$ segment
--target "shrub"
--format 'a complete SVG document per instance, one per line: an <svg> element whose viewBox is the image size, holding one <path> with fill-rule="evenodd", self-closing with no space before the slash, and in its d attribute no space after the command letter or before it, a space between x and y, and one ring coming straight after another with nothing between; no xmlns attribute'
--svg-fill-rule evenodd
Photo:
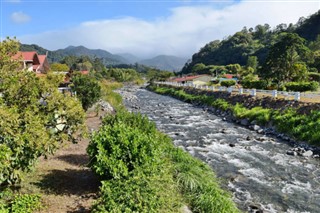
<svg viewBox="0 0 320 213"><path fill-rule="evenodd" d="M90 164L92 169L103 178L101 190L101 196L93 208L93 212L178 212L181 206L182 200L180 191L194 212L222 212L229 213L238 212L229 195L220 188L211 169L199 160L194 159L191 155L173 146L171 139L156 130L155 124L139 114L128 113L124 111L117 114L106 117L103 122L103 126L98 132L94 134L87 150L91 160Z"/></svg>
<svg viewBox="0 0 320 213"><path fill-rule="evenodd" d="M223 86L228 87L236 85L236 81L234 80L225 80L220 83L222 87Z"/></svg>
<svg viewBox="0 0 320 213"><path fill-rule="evenodd" d="M91 166L94 171L101 176L108 179L111 178L119 179L127 176L135 169L141 167L145 167L146 170L153 170L154 166L157 162L156 156L158 153L155 142L154 144L155 139L137 128L133 128L121 123L117 123L113 126L107 125L102 127L99 132L93 135L88 150L89 155L91 158Z"/></svg>
<svg viewBox="0 0 320 213"><path fill-rule="evenodd" d="M181 204L181 199L176 186L173 180L170 160L166 155L165 149L172 144L169 138L156 130L155 124L149 121L146 117L139 114L130 113L126 111L120 111L115 115L110 115L103 120L103 126L98 132L94 133L87 149L87 151L91 159L90 165L94 172L101 176L102 179L101 196L93 208L93 212L158 212L164 209L168 212L177 212Z"/></svg>
<svg viewBox="0 0 320 213"><path fill-rule="evenodd" d="M311 81L313 81L320 82L320 73L314 72L309 72L308 75Z"/></svg>
<svg viewBox="0 0 320 213"><path fill-rule="evenodd" d="M22 194L14 196L13 196L12 192L7 191L3 194L6 194L0 196L2 199L4 195L5 197L3 198L7 201L3 202L0 202L0 212L3 213L8 213L12 212L17 213L31 213L42 208L41 200L41 196L36 194Z"/></svg>
<svg viewBox="0 0 320 213"><path fill-rule="evenodd" d="M79 74L79 75L74 76L72 79L73 84L72 87L73 91L75 91L78 97L82 104L83 109L86 110L99 100L101 96L101 88L99 84L95 79L88 76Z"/></svg>
<svg viewBox="0 0 320 213"><path fill-rule="evenodd" d="M135 172L135 174L127 179L123 180L119 179L107 181L102 181L101 192L101 196L93 207L92 212L116 212L120 213L125 212L143 212L147 213L152 212L178 212L182 201L177 188L174 183L171 175L160 173L161 174L146 175L140 172L140 173Z"/></svg>
<svg viewBox="0 0 320 213"><path fill-rule="evenodd" d="M1 119L0 134L0 185L5 185L14 184L20 181L20 176L21 172L29 171L40 156L45 156L54 152L59 146L63 142L69 139L71 141L75 139L73 134L78 130L83 128L84 113L79 102L74 97L64 96L57 90L56 84L45 78L38 79L34 73L19 71L12 71L8 72L1 70L1 79L0 90L3 96L0 99L0 115Z"/></svg>
<svg viewBox="0 0 320 213"><path fill-rule="evenodd" d="M249 88L262 89L266 89L268 86L268 82L264 80L257 80L253 81L243 80L241 83L241 85L245 88Z"/></svg>
<svg viewBox="0 0 320 213"><path fill-rule="evenodd" d="M35 211L35 210L39 210L41 207L41 199L40 195L34 195L36 194L28 195L30 194L25 194L23 195L19 195L15 197L11 204L11 212L20 213L31 213Z"/></svg>
<svg viewBox="0 0 320 213"><path fill-rule="evenodd" d="M289 91L305 92L306 91L316 91L318 89L319 85L319 83L314 81L310 82L290 82L285 84L286 89Z"/></svg>
<svg viewBox="0 0 320 213"><path fill-rule="evenodd" d="M156 129L154 124L150 122L147 118L141 115L137 115L128 112L122 111L113 116L106 117L103 122L103 127L97 132L92 135L90 144L87 149L89 155L91 159L90 165L94 172L106 179L111 179L109 178L117 179L126 177L137 168L145 167L145 170L150 172L156 169L156 167L159 162L160 147L158 141L161 136L160 134L156 134Z"/></svg>

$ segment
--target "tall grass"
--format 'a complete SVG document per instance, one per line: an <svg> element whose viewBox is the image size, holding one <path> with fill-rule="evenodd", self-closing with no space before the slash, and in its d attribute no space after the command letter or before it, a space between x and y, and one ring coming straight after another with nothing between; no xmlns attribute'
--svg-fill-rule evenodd
<svg viewBox="0 0 320 213"><path fill-rule="evenodd" d="M174 164L175 173L174 177L179 185L180 189L187 201L191 206L192 212L230 213L239 212L234 203L231 201L230 196L227 192L221 189L215 175L210 167L199 160L194 158L189 154L178 148L174 148L172 152L172 160Z"/></svg>
<svg viewBox="0 0 320 213"><path fill-rule="evenodd" d="M102 80L100 83L101 88L102 92L102 96L101 94L102 99L108 102L117 110L123 108L122 99L121 95L115 92L114 91L114 90L122 87L123 85L122 83L109 81L105 80Z"/></svg>

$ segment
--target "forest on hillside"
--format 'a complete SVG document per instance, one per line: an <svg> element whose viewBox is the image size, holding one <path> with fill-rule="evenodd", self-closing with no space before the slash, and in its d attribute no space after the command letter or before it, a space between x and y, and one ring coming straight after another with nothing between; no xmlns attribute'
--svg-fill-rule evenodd
<svg viewBox="0 0 320 213"><path fill-rule="evenodd" d="M241 30L221 41L215 40L210 42L200 49L201 50L193 55L191 60L187 62L179 74L186 74L190 73L199 74L211 74L216 76L220 74L228 73L237 75L242 80L266 80L267 84L274 83L279 87L285 83L292 82L320 81L320 77L319 73L320 69L320 11L307 18L300 18L296 24L280 24L272 29L269 24L258 25L253 28L249 28L245 27Z"/></svg>

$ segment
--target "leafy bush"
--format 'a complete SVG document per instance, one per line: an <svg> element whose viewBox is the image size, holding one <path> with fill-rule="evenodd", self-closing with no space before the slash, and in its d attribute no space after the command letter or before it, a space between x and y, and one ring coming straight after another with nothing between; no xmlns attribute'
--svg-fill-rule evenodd
<svg viewBox="0 0 320 213"><path fill-rule="evenodd" d="M174 182L170 173L164 169L165 171L158 174L146 175L141 172L140 173L136 172L133 176L123 180L119 179L107 181L102 181L101 196L98 201L93 207L92 212L143 212L147 213L152 212L178 212L181 205L182 199Z"/></svg>
<svg viewBox="0 0 320 213"><path fill-rule="evenodd" d="M103 126L98 132L93 135L89 145L87 151L91 159L90 165L94 172L102 177L101 197L93 208L93 212L158 212L162 209L166 209L169 212L177 212L181 204L181 199L173 180L171 170L170 159L166 157L165 150L171 142L169 138L157 131L154 123L149 121L146 117L139 114L135 114L124 111L120 111L115 115L110 115L103 120Z"/></svg>
<svg viewBox="0 0 320 213"><path fill-rule="evenodd" d="M306 91L316 91L318 89L319 85L319 83L314 81L310 82L290 82L285 84L286 89L289 91L305 92Z"/></svg>
<svg viewBox="0 0 320 213"><path fill-rule="evenodd" d="M236 81L234 80L225 80L220 83L222 87L223 86L228 87L236 85Z"/></svg>
<svg viewBox="0 0 320 213"><path fill-rule="evenodd" d="M39 210L42 206L41 203L41 199L40 195L31 194L33 195L31 195L27 194L23 194L25 195L19 195L15 197L11 204L11 212L18 213L31 213L35 211L35 210Z"/></svg>
<svg viewBox="0 0 320 213"><path fill-rule="evenodd" d="M268 82L264 80L257 80L253 81L243 80L241 83L241 85L245 88L249 88L262 89L266 89L268 86Z"/></svg>
<svg viewBox="0 0 320 213"><path fill-rule="evenodd" d="M10 56L14 55L18 50L19 42L8 39L0 43L0 52L7 54L1 55L0 70L0 93L2 94L0 98L0 116L1 120L0 131L0 187L4 188L11 184L19 183L21 173L29 171L40 156L46 156L53 153L64 141L75 141L74 133L80 130L84 130L84 112L78 100L72 97L65 96L58 91L57 87L61 77L54 75L49 75L45 78L40 78L36 77L35 73L18 69L21 64L19 61L12 60Z"/></svg>
<svg viewBox="0 0 320 213"><path fill-rule="evenodd" d="M42 208L41 200L41 196L37 194L24 194L13 196L12 192L5 192L5 198L6 202L0 202L0 212L3 213L11 213L9 212L18 213L31 213ZM3 197L4 196L0 196L2 199Z"/></svg>
<svg viewBox="0 0 320 213"><path fill-rule="evenodd" d="M100 131L92 136L91 142L88 148L88 153L91 159L90 164L92 169L101 176L108 179L111 178L118 179L126 177L136 168L143 167L147 170L153 170L155 165L157 163L157 158L158 150L154 141L157 139L150 137L152 136L142 131L137 128L133 128L123 123L116 123L112 126L108 125L103 126Z"/></svg>
<svg viewBox="0 0 320 213"><path fill-rule="evenodd" d="M320 82L320 73L314 72L309 72L308 75L311 81L313 81Z"/></svg>
<svg viewBox="0 0 320 213"><path fill-rule="evenodd" d="M181 193L189 204L194 212L239 212L231 200L230 196L219 187L211 169L203 163L181 150L174 147L170 138L157 131L154 123L149 121L146 117L136 114L121 111L116 115L107 116L103 121L103 126L98 132L94 134L87 150L91 160L91 168L103 178L101 190L101 196L93 208L93 212L178 212L182 204Z"/></svg>
<svg viewBox="0 0 320 213"><path fill-rule="evenodd" d="M73 86L72 84L72 89L76 92L77 96L81 102L82 104L83 109L86 110L99 100L101 96L101 88L99 84L95 79L88 76L79 74L80 75L76 75L72 78Z"/></svg>
<svg viewBox="0 0 320 213"><path fill-rule="evenodd" d="M78 101L72 97L64 96L58 92L57 88L45 79L40 79L36 77L34 73L20 71L22 72L13 72L5 78L2 79L2 83L0 89L3 95L0 102L1 107L0 110L1 123L0 132L0 152L2 157L0 157L0 184L13 184L20 181L20 175L22 171L27 171L32 168L38 157L53 153L59 146L61 142L68 140L74 140L73 133L80 129L83 129L84 113ZM7 76L4 72L2 76Z"/></svg>

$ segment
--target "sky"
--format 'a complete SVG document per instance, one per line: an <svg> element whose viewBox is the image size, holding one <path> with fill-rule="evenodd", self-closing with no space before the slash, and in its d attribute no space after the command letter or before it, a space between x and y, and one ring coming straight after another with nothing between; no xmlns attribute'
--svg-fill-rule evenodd
<svg viewBox="0 0 320 213"><path fill-rule="evenodd" d="M0 0L0 36L1 40L7 37L16 37L21 43L30 44L36 44L50 50L60 49L71 45L76 46L81 45L93 49L103 49L115 54L122 53L130 53L143 58L150 58L161 54L172 55L189 58L208 42L219 39L220 40L241 30L244 26L248 28L267 23L272 27L282 23L296 23L300 17L307 17L320 9L320 0L99 0Z"/></svg>

